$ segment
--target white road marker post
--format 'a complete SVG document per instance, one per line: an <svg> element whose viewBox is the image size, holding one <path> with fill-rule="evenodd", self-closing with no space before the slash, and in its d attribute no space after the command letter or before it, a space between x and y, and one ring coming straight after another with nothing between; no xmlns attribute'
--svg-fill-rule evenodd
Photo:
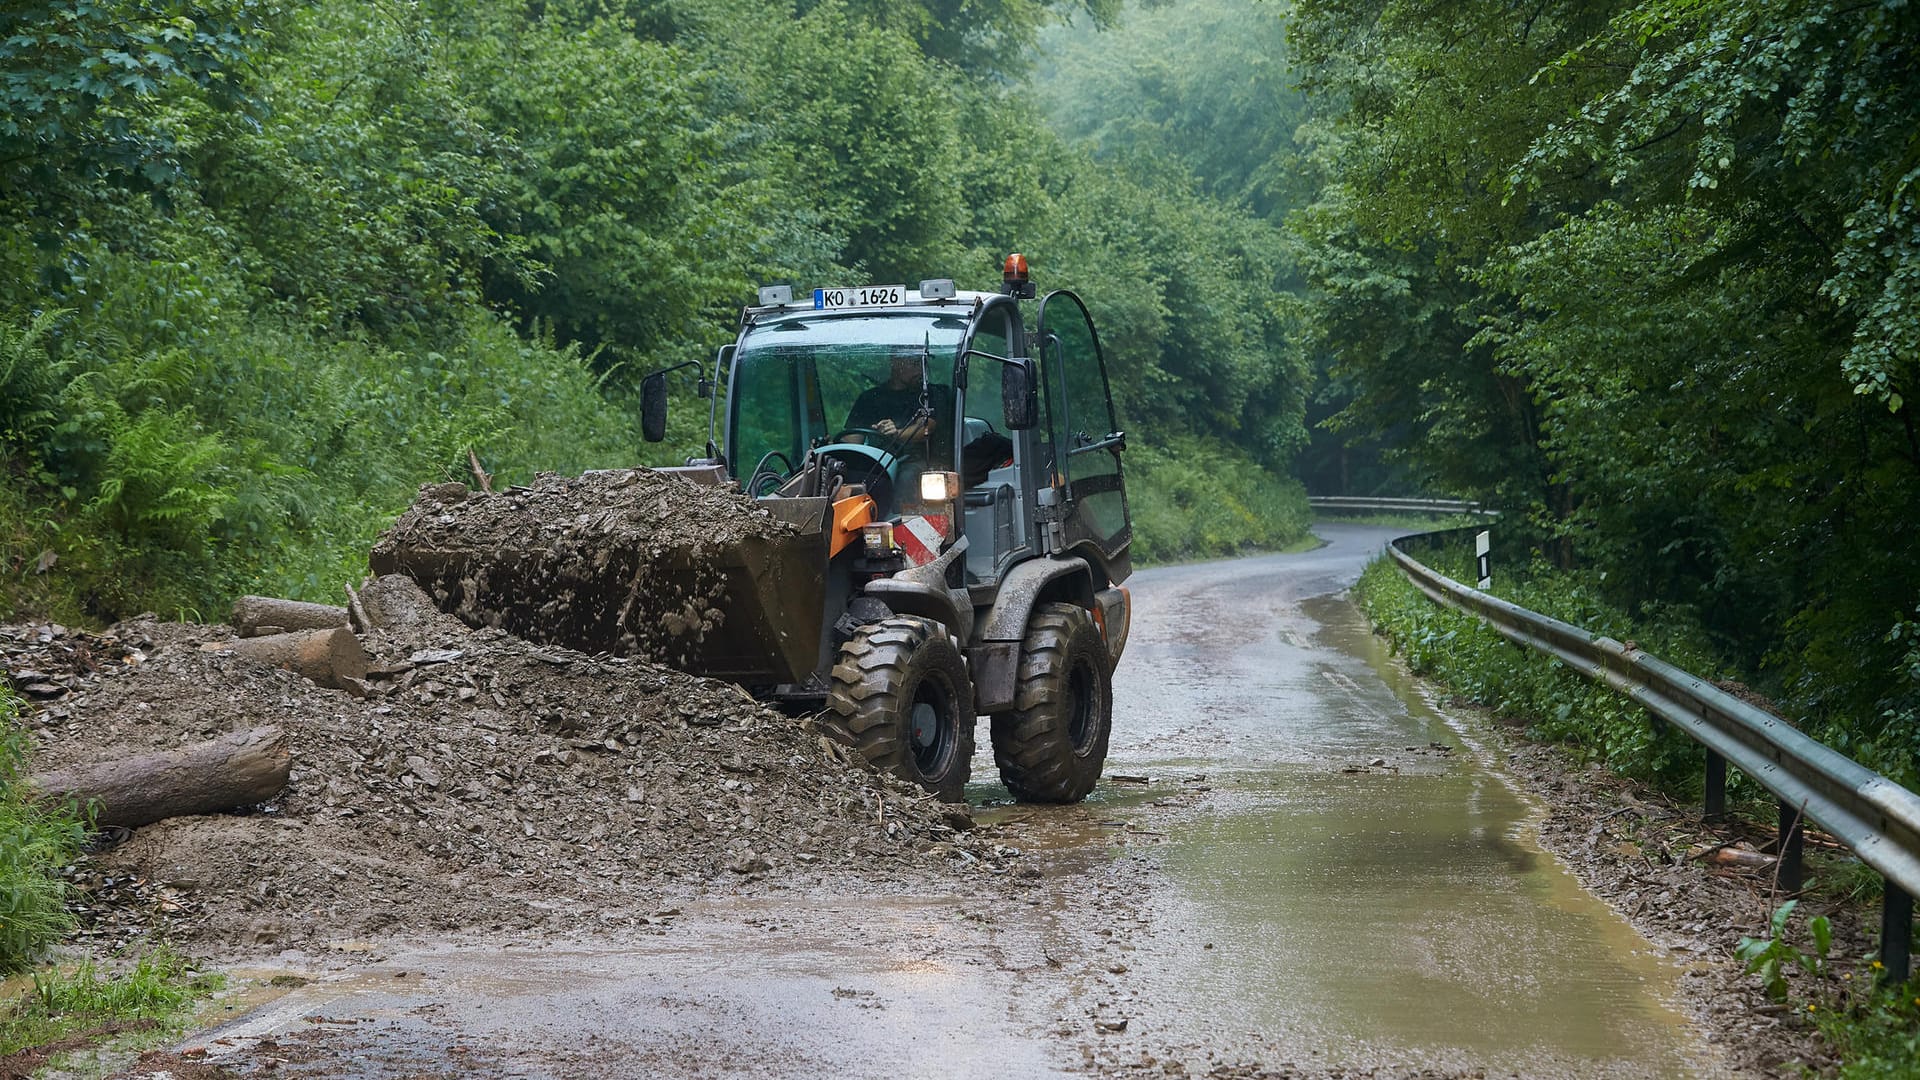
<svg viewBox="0 0 1920 1080"><path fill-rule="evenodd" d="M1490 562L1490 531L1482 531L1476 534L1475 542L1476 560L1478 581L1477 588L1483 591L1488 589L1491 585Z"/></svg>

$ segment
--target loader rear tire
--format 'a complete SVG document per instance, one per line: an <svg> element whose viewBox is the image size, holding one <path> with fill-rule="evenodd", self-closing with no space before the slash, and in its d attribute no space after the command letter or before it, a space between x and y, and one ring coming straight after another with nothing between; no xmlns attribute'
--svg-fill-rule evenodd
<svg viewBox="0 0 1920 1080"><path fill-rule="evenodd" d="M972 688L959 647L941 624L923 618L897 615L859 629L844 645L833 668L823 727L831 734L857 749L872 766L917 784L947 802L963 802L975 744L975 719Z"/></svg>
<svg viewBox="0 0 1920 1080"><path fill-rule="evenodd" d="M1036 606L1027 626L1015 688L1015 711L992 716L991 737L1001 777L1014 797L1022 802L1075 803L1091 792L1098 781L1108 749L1112 709L1111 668L1104 639L1088 611L1073 604L1049 603Z"/></svg>

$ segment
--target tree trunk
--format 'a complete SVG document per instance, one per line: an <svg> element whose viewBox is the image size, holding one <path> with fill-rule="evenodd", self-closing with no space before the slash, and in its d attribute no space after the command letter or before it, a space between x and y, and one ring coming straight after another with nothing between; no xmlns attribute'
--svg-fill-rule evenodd
<svg viewBox="0 0 1920 1080"><path fill-rule="evenodd" d="M76 799L84 807L97 802L97 827L136 827L175 816L212 813L263 802L282 792L288 780L291 759L280 727L262 727L173 750L66 768L28 778L39 799Z"/></svg>
<svg viewBox="0 0 1920 1080"><path fill-rule="evenodd" d="M249 638L296 631L330 629L349 625L346 609L327 605L258 596L243 596L234 603L230 621L243 637Z"/></svg>
<svg viewBox="0 0 1920 1080"><path fill-rule="evenodd" d="M354 633L343 625L337 628L230 640L202 647L209 651L224 651L290 670L311 680L317 685L334 689L351 689L351 680L363 680L369 672L370 660Z"/></svg>

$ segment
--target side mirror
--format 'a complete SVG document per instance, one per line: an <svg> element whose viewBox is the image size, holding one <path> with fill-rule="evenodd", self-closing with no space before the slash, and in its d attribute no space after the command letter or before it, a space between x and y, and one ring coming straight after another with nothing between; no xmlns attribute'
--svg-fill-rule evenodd
<svg viewBox="0 0 1920 1080"><path fill-rule="evenodd" d="M1036 426L1038 418L1037 396L1034 381L1035 367L1030 359L1016 358L1007 363L1002 375L1002 388L1004 423L1009 430L1027 430Z"/></svg>
<svg viewBox="0 0 1920 1080"><path fill-rule="evenodd" d="M665 372L658 372L644 377L641 386L641 425L643 439L649 442L661 442L665 438L667 415L667 389Z"/></svg>

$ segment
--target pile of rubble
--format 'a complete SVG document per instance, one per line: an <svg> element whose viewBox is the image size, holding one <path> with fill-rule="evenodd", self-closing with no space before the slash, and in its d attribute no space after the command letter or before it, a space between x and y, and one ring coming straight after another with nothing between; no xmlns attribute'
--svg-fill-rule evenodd
<svg viewBox="0 0 1920 1080"><path fill-rule="evenodd" d="M649 662L534 645L496 630L473 630L439 613L408 579L384 578L361 594L383 624L355 636L366 650L366 672L341 691L237 653L232 629L140 619L95 636L49 626L0 627L0 661L28 702L36 770L178 746L264 725L282 729L293 758L288 786L271 802L234 813L176 818L140 828L75 872L100 936L159 928L177 940L279 949L394 933L654 925L685 897L722 890L810 887L852 870L875 886L928 875L1003 869L1012 852L970 831L966 812L865 768L803 721L766 709L734 685L690 676ZM134 898L138 919L112 898Z"/></svg>

